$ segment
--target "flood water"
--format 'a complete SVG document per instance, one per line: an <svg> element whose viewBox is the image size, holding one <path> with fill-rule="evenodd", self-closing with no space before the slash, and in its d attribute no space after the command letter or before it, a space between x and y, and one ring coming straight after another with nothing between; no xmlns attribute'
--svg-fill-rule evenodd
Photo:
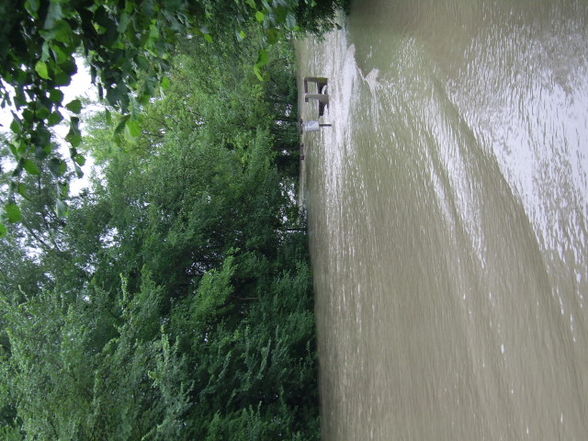
<svg viewBox="0 0 588 441"><path fill-rule="evenodd" d="M304 134L303 193L308 211L315 285L319 348L322 431L324 441L384 441L588 440L588 1L575 0L356 0L342 30L297 43L299 76L316 75L328 77L329 105L321 121L334 126ZM300 102L303 119L317 119L317 106Z"/></svg>

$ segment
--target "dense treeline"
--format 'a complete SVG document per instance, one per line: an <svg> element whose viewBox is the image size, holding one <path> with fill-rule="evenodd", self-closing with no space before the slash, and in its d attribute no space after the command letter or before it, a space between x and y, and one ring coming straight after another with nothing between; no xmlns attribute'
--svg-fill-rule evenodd
<svg viewBox="0 0 588 441"><path fill-rule="evenodd" d="M79 99L65 102L60 87L68 85L77 70L76 55L84 57L101 99L126 115L119 126L136 133L138 111L170 81L166 75L172 63L174 51L183 38L189 37L212 44L231 38L239 38L242 47L251 47L262 41L251 67L261 81L268 61L268 49L278 41L302 30L315 31L332 25L333 11L344 4L344 0L167 0L1 0L0 5L0 107L11 109L12 121L9 125L11 136L0 153L0 159L10 158L0 162L0 168L11 169L11 179L1 189L7 192L0 214L0 237L6 234L10 224L19 222L22 217L20 202L28 190L26 175L40 175L44 167L60 178L68 168L80 173L86 160L79 148L81 141L80 113L83 106ZM51 128L66 120L70 130L65 137L70 149L69 158L62 158L51 141ZM56 205L61 214L66 211L67 194L57 191ZM248 34L252 27L258 28L253 38Z"/></svg>
<svg viewBox="0 0 588 441"><path fill-rule="evenodd" d="M163 97L142 105L134 124L121 130L117 114L102 111L87 120L88 134L80 148L96 156L101 172L92 187L71 200L68 217L58 216L54 209L62 184L49 169L26 176L27 193L20 205L24 219L2 240L0 286L0 438L4 440L110 440L311 440L319 438L316 362L312 294L304 221L294 201L297 171L296 93L291 46L277 41L267 52L267 81L260 82L252 67L258 60L262 40L250 29L248 46L226 38L212 46L204 41L185 40L174 57Z"/></svg>

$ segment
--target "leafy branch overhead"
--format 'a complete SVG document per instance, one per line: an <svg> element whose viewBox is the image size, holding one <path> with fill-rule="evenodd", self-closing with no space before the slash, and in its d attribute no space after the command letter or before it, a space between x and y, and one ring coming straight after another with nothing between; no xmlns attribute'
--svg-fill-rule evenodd
<svg viewBox="0 0 588 441"><path fill-rule="evenodd" d="M140 130L134 118L137 109L155 95L161 87L169 87L169 81L165 76L178 41L187 38L202 38L213 45L217 39L229 35L247 45L247 28L255 23L262 29L266 45L271 45L289 33L305 29L316 30L321 23L327 23L338 1L317 3L313 0L14 0L5 0L0 3L0 107L11 109L13 118L10 128L12 135L7 146L14 163L9 191L9 203L17 203L23 195L18 186L23 173L38 175L45 166L58 178L64 175L64 164L56 153L56 144L52 142L51 128L67 119L70 129L67 137L73 166L79 175L84 159L78 150L81 140L79 117L82 107L78 99L65 104L61 87L67 86L77 71L75 55L83 55L100 98L115 109L129 116L123 120L132 134ZM253 70L259 79L263 79L262 69L267 63L267 49L261 49ZM17 217L4 207L4 222L14 222ZM0 235L6 229L2 225Z"/></svg>

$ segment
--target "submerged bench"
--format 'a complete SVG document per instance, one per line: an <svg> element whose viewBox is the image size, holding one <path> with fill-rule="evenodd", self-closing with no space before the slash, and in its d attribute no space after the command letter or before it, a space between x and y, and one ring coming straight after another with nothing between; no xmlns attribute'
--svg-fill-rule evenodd
<svg viewBox="0 0 588 441"><path fill-rule="evenodd" d="M309 100L313 99L318 100L320 104L321 103L327 105L329 102L329 96L326 94L314 94L306 93L305 96L305 102L309 102Z"/></svg>
<svg viewBox="0 0 588 441"><path fill-rule="evenodd" d="M312 77L308 76L310 77L304 77L303 84L304 82L304 92L307 93L309 92L308 88L308 84L311 83L315 83L317 87L317 92L320 93L324 87L328 85L328 79L325 77Z"/></svg>
<svg viewBox="0 0 588 441"><path fill-rule="evenodd" d="M319 117L323 116L325 108L329 103L329 95L326 93L328 85L328 79L324 77L304 77L303 84L304 82L304 99L306 103L312 100L317 100L319 104ZM317 88L317 93L309 93L309 83L315 83Z"/></svg>

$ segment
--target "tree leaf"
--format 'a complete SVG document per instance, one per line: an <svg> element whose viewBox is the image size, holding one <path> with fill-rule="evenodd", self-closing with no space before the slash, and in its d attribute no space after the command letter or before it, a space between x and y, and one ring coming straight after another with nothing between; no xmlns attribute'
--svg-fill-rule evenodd
<svg viewBox="0 0 588 441"><path fill-rule="evenodd" d="M123 115L120 119L114 131L115 134L119 134L125 129L127 120L130 118L130 115Z"/></svg>
<svg viewBox="0 0 588 441"><path fill-rule="evenodd" d="M48 60L50 55L49 52L49 46L48 42L45 41L42 45L42 50L41 61L45 61L44 62Z"/></svg>
<svg viewBox="0 0 588 441"><path fill-rule="evenodd" d="M66 44L70 42L72 38L72 30L69 24L64 20L60 20L56 25L54 29L54 36L55 40Z"/></svg>
<svg viewBox="0 0 588 441"><path fill-rule="evenodd" d="M26 97L24 93L22 88L18 88L15 90L14 103L16 108L19 109L24 105L26 104Z"/></svg>
<svg viewBox="0 0 588 441"><path fill-rule="evenodd" d="M77 132L70 130L70 131L65 138L73 147L78 147L81 143L81 133Z"/></svg>
<svg viewBox="0 0 588 441"><path fill-rule="evenodd" d="M57 215L62 218L66 217L68 214L69 210L67 205L63 200L59 199L56 202L56 206L55 210Z"/></svg>
<svg viewBox="0 0 588 441"><path fill-rule="evenodd" d="M29 199L28 191L27 190L27 186L23 183L18 183L17 186L17 192L26 199Z"/></svg>
<svg viewBox="0 0 588 441"><path fill-rule="evenodd" d="M38 18L38 12L40 5L40 0L26 0L24 6L27 11L32 17L37 18Z"/></svg>
<svg viewBox="0 0 588 441"><path fill-rule="evenodd" d="M48 72L48 68L46 63L42 61L38 61L35 66L35 70L41 78L46 79L50 79L49 73Z"/></svg>
<svg viewBox="0 0 588 441"><path fill-rule="evenodd" d="M50 127L59 124L63 119L63 117L59 112L55 111L57 112L52 112L48 117L48 124Z"/></svg>
<svg viewBox="0 0 588 441"><path fill-rule="evenodd" d="M37 104L36 115L37 119L45 119L50 115L50 111L47 107L40 103Z"/></svg>
<svg viewBox="0 0 588 441"><path fill-rule="evenodd" d="M49 97L52 102L57 103L61 103L63 99L64 95L62 91L58 89L52 89L50 92Z"/></svg>
<svg viewBox="0 0 588 441"><path fill-rule="evenodd" d="M68 57L68 58L59 64L60 69L66 74L70 76L73 76L76 72L77 74L77 64L75 63L75 59L72 57Z"/></svg>
<svg viewBox="0 0 588 441"><path fill-rule="evenodd" d="M141 127L139 122L135 119L128 119L126 122L126 127L127 131L126 134L132 138L135 138L141 135Z"/></svg>
<svg viewBox="0 0 588 441"><path fill-rule="evenodd" d="M70 127L75 130L78 131L79 131L79 121L80 121L79 117L71 117L70 120Z"/></svg>
<svg viewBox="0 0 588 441"><path fill-rule="evenodd" d="M64 72L57 72L55 75L54 82L56 86L66 86L70 84L71 82L71 76L67 74Z"/></svg>
<svg viewBox="0 0 588 441"><path fill-rule="evenodd" d="M20 156L20 154L17 148L14 144L10 143L9 142L8 146L12 154L17 158L21 157Z"/></svg>
<svg viewBox="0 0 588 441"><path fill-rule="evenodd" d="M264 81L264 79L261 72L260 68L256 65L254 65L253 68L253 70L256 76L259 80L260 81Z"/></svg>
<svg viewBox="0 0 588 441"><path fill-rule="evenodd" d="M260 50L258 55L258 59L256 63L253 67L253 70L255 74L260 81L264 81L264 78L262 73L261 68L268 64L269 60L269 54L267 50L265 49L261 49L263 50Z"/></svg>
<svg viewBox="0 0 588 441"><path fill-rule="evenodd" d="M0 238L5 237L7 233L7 229L5 225L2 223L0 223Z"/></svg>
<svg viewBox="0 0 588 441"><path fill-rule="evenodd" d="M59 64L61 64L65 62L72 57L56 42L51 42L50 45L51 50L53 54L55 61Z"/></svg>
<svg viewBox="0 0 588 441"><path fill-rule="evenodd" d="M22 219L22 214L20 208L16 204L12 202L13 203L8 203L5 207L5 213L7 218L10 223L17 223L21 221Z"/></svg>
<svg viewBox="0 0 588 441"><path fill-rule="evenodd" d="M263 23L263 22L265 18L265 14L263 12L259 11L258 10L255 14L256 19L259 23Z"/></svg>
<svg viewBox="0 0 588 441"><path fill-rule="evenodd" d="M277 29L271 28L267 30L268 42L271 45L275 44L278 42L280 37L280 34Z"/></svg>
<svg viewBox="0 0 588 441"><path fill-rule="evenodd" d="M10 125L10 130L16 134L20 134L22 130L22 125L20 121L18 119L14 118L13 119Z"/></svg>
<svg viewBox="0 0 588 441"><path fill-rule="evenodd" d="M33 161L29 159L24 159L23 164L24 169L30 174L35 175L40 175L41 171L37 164Z"/></svg>
<svg viewBox="0 0 588 441"><path fill-rule="evenodd" d="M61 2L57 1L49 1L49 7L45 17L44 29L52 29L57 21L63 17L62 7L61 6Z"/></svg>
<svg viewBox="0 0 588 441"><path fill-rule="evenodd" d="M262 48L259 52L258 57L256 64L260 68L268 64L269 60L269 54L267 50Z"/></svg>
<svg viewBox="0 0 588 441"><path fill-rule="evenodd" d="M76 174L76 175L80 180L84 175L84 173L80 166L76 163L74 161L74 167Z"/></svg>
<svg viewBox="0 0 588 441"><path fill-rule="evenodd" d="M34 114L31 110L27 108L28 109L23 110L22 115L25 124L32 124L32 123L34 119Z"/></svg>
<svg viewBox="0 0 588 441"><path fill-rule="evenodd" d="M51 158L48 164L49 169L54 176L59 177L65 174L67 167L64 161L58 158Z"/></svg>
<svg viewBox="0 0 588 441"><path fill-rule="evenodd" d="M86 162L85 156L78 154L74 156L74 161L81 166L83 166Z"/></svg>
<svg viewBox="0 0 588 441"><path fill-rule="evenodd" d="M69 110L74 113L79 114L81 111L82 105L80 100L79 99L75 99L67 104L66 107Z"/></svg>
<svg viewBox="0 0 588 441"><path fill-rule="evenodd" d="M81 134L79 128L79 117L72 117L70 120L70 129L68 133L65 138L73 147L77 147L81 142Z"/></svg>
<svg viewBox="0 0 588 441"><path fill-rule="evenodd" d="M69 192L69 184L65 182L61 182L63 183L57 183L55 184L57 196L58 198L64 200L68 198Z"/></svg>

